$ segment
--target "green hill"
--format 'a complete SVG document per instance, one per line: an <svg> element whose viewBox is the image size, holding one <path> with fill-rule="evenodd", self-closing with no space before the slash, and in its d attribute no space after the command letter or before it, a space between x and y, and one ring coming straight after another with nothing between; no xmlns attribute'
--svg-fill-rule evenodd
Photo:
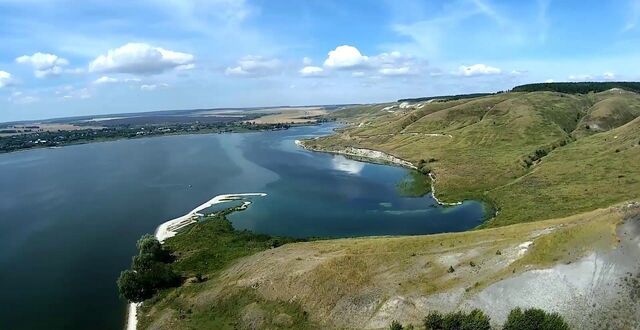
<svg viewBox="0 0 640 330"><path fill-rule="evenodd" d="M456 201L464 199L481 199L493 205L500 212L485 225L493 226L559 217L606 206L636 197L640 194L640 172L630 164L640 164L639 135L640 95L622 90L612 90L599 93L571 94L552 92L509 92L476 98L437 102L424 102L408 105L365 106L361 106L357 116L352 116L348 109L331 115L352 122L353 126L335 135L307 142L311 149L330 150L349 146L380 150L416 164L422 160L430 160L429 167L437 179L438 197L446 201Z"/></svg>

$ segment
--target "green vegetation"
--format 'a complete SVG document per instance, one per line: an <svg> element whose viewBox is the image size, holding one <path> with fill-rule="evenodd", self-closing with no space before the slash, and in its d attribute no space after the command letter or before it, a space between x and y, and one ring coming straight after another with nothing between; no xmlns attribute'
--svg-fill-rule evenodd
<svg viewBox="0 0 640 330"><path fill-rule="evenodd" d="M548 313L540 309L533 308L527 309L523 312L519 307L510 312L508 318L503 327L503 330L568 330L569 326L559 314L555 313Z"/></svg>
<svg viewBox="0 0 640 330"><path fill-rule="evenodd" d="M430 192L431 186L431 181L428 176L417 171L410 171L407 176L397 183L397 188L399 193L404 196L413 197L420 197L425 195Z"/></svg>
<svg viewBox="0 0 640 330"><path fill-rule="evenodd" d="M444 315L438 312L430 312L424 320L424 325L427 330L491 330L490 318L477 308L468 313L462 312L461 311L448 313Z"/></svg>
<svg viewBox="0 0 640 330"><path fill-rule="evenodd" d="M468 313L459 311L443 314L436 311L430 312L424 319L423 324L426 330L491 330L490 318L477 308ZM555 313L548 313L540 309L528 309L523 312L519 307L511 311L506 322L501 329L506 330L568 330L569 328L567 324L561 316ZM388 329L393 330L400 330L405 328L399 322L393 321Z"/></svg>
<svg viewBox="0 0 640 330"><path fill-rule="evenodd" d="M261 319L266 324L290 324L297 326L307 324L306 316L296 304L269 301L262 299L249 291L241 293L227 295L223 294L214 302L215 306L197 306L186 297L201 290L211 283L215 283L219 272L237 259L288 243L295 241L294 239L257 234L244 230L235 230L225 216L234 209L230 209L204 219L199 222L185 228L177 235L167 240L163 246L175 259L171 265L171 269L187 279L185 284L176 288L167 288L152 298L145 301L141 308L145 311L140 317L140 327L144 328L151 324L157 310L170 310L172 317L180 321L181 328L214 328L218 329L233 328L233 324L242 318L238 316L245 312L244 308L253 303L261 310L258 314L273 315L273 318ZM288 316L275 317L283 313Z"/></svg>
<svg viewBox="0 0 640 330"><path fill-rule="evenodd" d="M176 274L168 263L172 260L170 255L152 235L144 235L137 243L137 247L139 251L138 255L134 256L132 262L131 269L122 272L117 282L118 288L121 296L132 302L140 302L153 296L158 290L169 287L175 286L180 284L181 280L180 276Z"/></svg>
<svg viewBox="0 0 640 330"><path fill-rule="evenodd" d="M555 83L536 83L517 86L512 89L513 92L528 92L547 91L574 94L586 94L592 92L601 92L616 88L634 92L640 92L640 82L557 82Z"/></svg>
<svg viewBox="0 0 640 330"><path fill-rule="evenodd" d="M640 163L640 95L622 90L608 90L604 92L581 95L552 92L510 92L468 99L419 103L403 108L392 104L360 106L356 109L345 109L330 115L354 124L331 136L304 142L310 149L331 151L351 147L379 150L411 162L425 172L434 174L438 198L448 203L468 199L482 200L498 211L496 216L485 223L484 227L500 226L521 222L557 218L604 207L637 197L640 190L640 173L631 164ZM391 107L393 111L382 111Z"/></svg>
<svg viewBox="0 0 640 330"><path fill-rule="evenodd" d="M218 123L176 123L161 125L124 125L94 129L85 129L69 131L40 131L36 128L28 132L6 136L0 136L0 153L10 152L19 150L35 148L50 147L105 141L167 135L242 132L261 130L276 130L287 129L291 126L287 124L254 124L242 122L220 122Z"/></svg>

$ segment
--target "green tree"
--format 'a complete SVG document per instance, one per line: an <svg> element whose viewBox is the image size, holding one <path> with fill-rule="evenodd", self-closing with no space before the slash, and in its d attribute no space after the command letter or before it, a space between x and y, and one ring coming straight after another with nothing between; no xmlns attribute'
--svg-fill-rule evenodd
<svg viewBox="0 0 640 330"><path fill-rule="evenodd" d="M438 312L430 312L424 320L425 329L429 330L491 330L490 318L478 309L474 309L469 313L465 313L460 311L449 313L443 315Z"/></svg>
<svg viewBox="0 0 640 330"><path fill-rule="evenodd" d="M433 311L428 314L425 318L423 322L426 329L427 330L443 330L443 318L442 314L436 311Z"/></svg>
<svg viewBox="0 0 640 330"><path fill-rule="evenodd" d="M569 326L559 314L555 313L548 313L543 310L535 308L528 309L523 311L519 307L511 311L503 327L503 330L568 330Z"/></svg>
<svg viewBox="0 0 640 330"><path fill-rule="evenodd" d="M160 289L179 285L181 281L181 277L172 268L167 262L171 261L170 253L164 249L158 240L151 235L145 235L137 242L138 254L132 258L132 263L130 269L122 272L119 277L117 283L121 296L132 302L140 302L151 297Z"/></svg>

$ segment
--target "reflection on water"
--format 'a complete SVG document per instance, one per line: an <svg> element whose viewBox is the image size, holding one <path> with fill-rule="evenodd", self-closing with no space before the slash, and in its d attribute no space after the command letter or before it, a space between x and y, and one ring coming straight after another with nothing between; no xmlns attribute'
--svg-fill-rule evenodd
<svg viewBox="0 0 640 330"><path fill-rule="evenodd" d="M333 155L332 160L332 164L334 169L355 175L359 175L364 168L365 164L361 162L351 160L341 155Z"/></svg>

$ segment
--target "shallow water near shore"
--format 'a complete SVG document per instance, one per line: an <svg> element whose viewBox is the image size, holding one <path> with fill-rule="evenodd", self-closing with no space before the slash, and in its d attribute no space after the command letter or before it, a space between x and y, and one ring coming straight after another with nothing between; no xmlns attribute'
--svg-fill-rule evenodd
<svg viewBox="0 0 640 330"><path fill-rule="evenodd" d="M481 224L484 215L482 205L472 200L451 208L440 207L430 196L416 198L404 197L398 193L397 184L409 174L407 169L348 160L341 156L305 151L295 145L294 140L331 133L332 125L322 125L270 132L173 136L89 144L0 155L0 272L0 323L0 329L64 328L69 329L115 329L123 327L126 304L118 298L115 281L120 271L128 266L135 251L135 242L143 233L153 233L158 224L182 215L216 195L232 193L265 192L268 196L252 198L251 207L229 217L236 228L276 235L342 237L372 235L408 235L467 230Z"/></svg>

